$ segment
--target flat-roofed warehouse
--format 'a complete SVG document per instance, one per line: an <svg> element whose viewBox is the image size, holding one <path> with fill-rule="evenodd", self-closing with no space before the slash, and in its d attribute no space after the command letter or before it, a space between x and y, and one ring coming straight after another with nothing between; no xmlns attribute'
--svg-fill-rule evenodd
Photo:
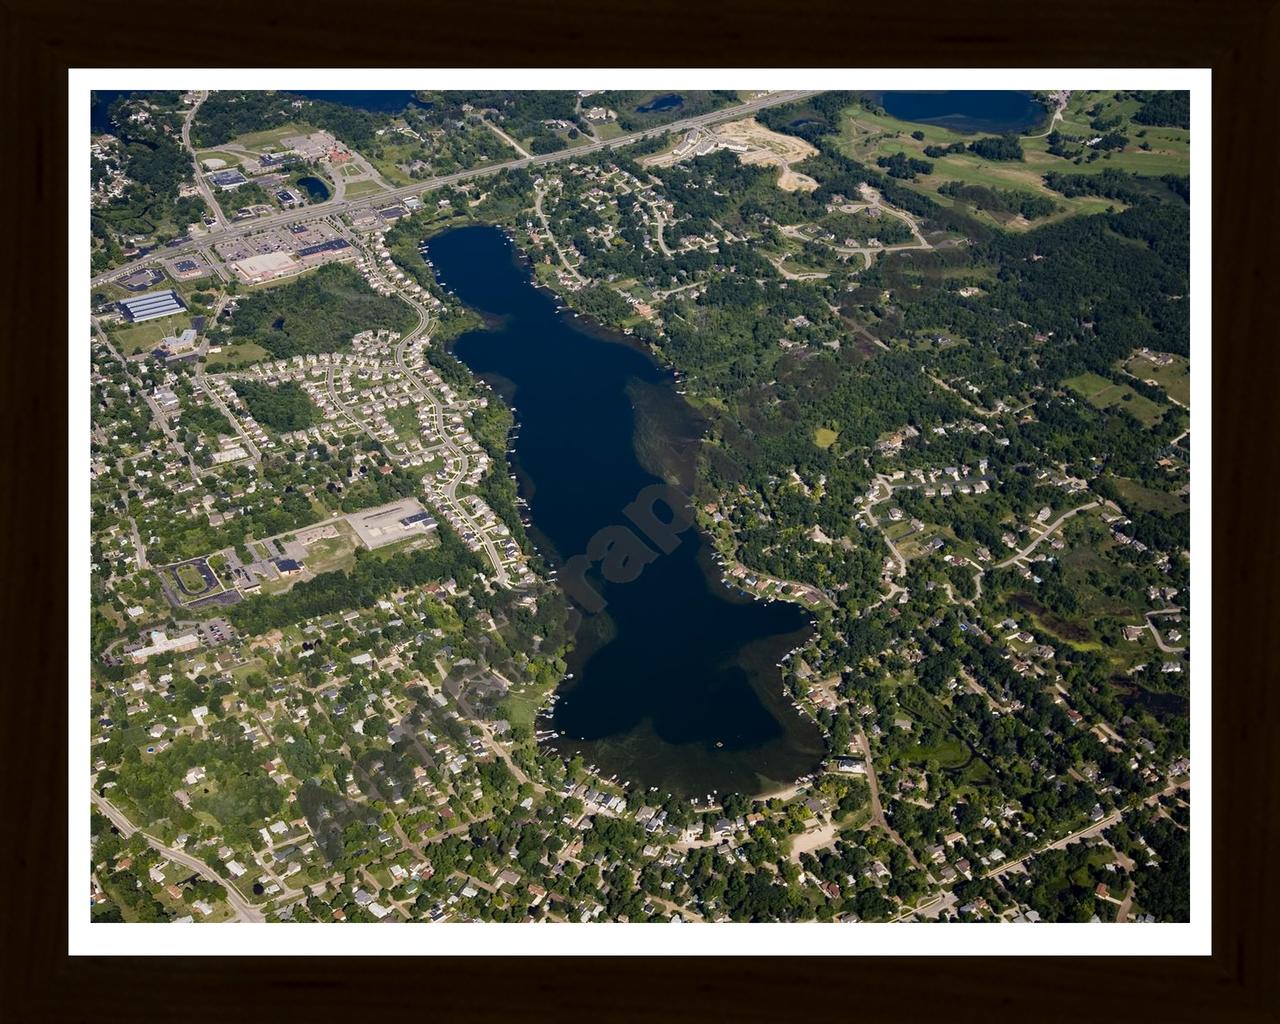
<svg viewBox="0 0 1280 1024"><path fill-rule="evenodd" d="M117 306L125 318L132 324L179 313L187 309L174 291L170 289L146 294L138 297L120 301Z"/></svg>

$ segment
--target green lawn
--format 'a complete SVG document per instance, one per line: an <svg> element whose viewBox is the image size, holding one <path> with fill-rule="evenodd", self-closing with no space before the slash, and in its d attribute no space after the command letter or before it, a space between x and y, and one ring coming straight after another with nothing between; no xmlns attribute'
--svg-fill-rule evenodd
<svg viewBox="0 0 1280 1024"><path fill-rule="evenodd" d="M176 574L181 585L188 595L195 596L203 593L206 588L205 580L197 567L192 564L183 564L176 569Z"/></svg>
<svg viewBox="0 0 1280 1024"><path fill-rule="evenodd" d="M410 162L422 154L422 146L415 141L407 140L403 143L384 140L381 147L382 155L375 158L370 156L369 161L390 184L397 186L405 186L413 183L413 179L398 164Z"/></svg>
<svg viewBox="0 0 1280 1024"><path fill-rule="evenodd" d="M204 161L212 159L221 160L229 167L234 167L240 164L242 157L234 153L220 150L197 151L196 158L203 165Z"/></svg>
<svg viewBox="0 0 1280 1024"><path fill-rule="evenodd" d="M409 405L386 410L385 415L388 422L399 437L406 442L411 441L420 437L421 431L416 405Z"/></svg>
<svg viewBox="0 0 1280 1024"><path fill-rule="evenodd" d="M1130 507L1143 511L1151 511L1167 514L1172 514L1186 511L1188 507L1187 499L1174 493L1147 487L1133 480L1125 478L1115 477L1112 482L1126 507Z"/></svg>
<svg viewBox="0 0 1280 1024"><path fill-rule="evenodd" d="M1170 355L1172 361L1167 365L1158 365L1142 355L1134 354L1123 365L1125 370L1141 380L1153 380L1175 401L1189 408L1190 402L1190 377L1189 360L1180 355Z"/></svg>
<svg viewBox="0 0 1280 1024"><path fill-rule="evenodd" d="M1155 402L1136 392L1128 385L1115 383L1092 372L1088 372L1062 381L1063 385L1074 391L1096 408L1105 410L1117 408L1123 408L1146 426L1152 426L1160 420L1166 410Z"/></svg>
<svg viewBox="0 0 1280 1024"><path fill-rule="evenodd" d="M344 196L348 199L361 198L359 197L378 193L384 191L377 182L366 179L347 184Z"/></svg>
<svg viewBox="0 0 1280 1024"><path fill-rule="evenodd" d="M258 152L270 149L279 149L283 139L290 136L311 134L317 129L304 123L291 122L273 129L243 135L233 140L233 143L245 149Z"/></svg>
<svg viewBox="0 0 1280 1024"><path fill-rule="evenodd" d="M252 658L243 665L232 667L231 674L237 683L242 683L247 676L255 672L262 671L265 667L265 662L260 658Z"/></svg>
<svg viewBox="0 0 1280 1024"><path fill-rule="evenodd" d="M113 329L109 333L110 340L119 347L126 356L135 354L153 348L166 337L176 335L191 325L191 316L186 312L179 314Z"/></svg>
<svg viewBox="0 0 1280 1024"><path fill-rule="evenodd" d="M949 206L955 201L938 194L937 188L950 181L1025 192L1050 198L1062 208L1058 214L1032 222L1033 227L1074 214L1100 212L1109 206L1121 208L1123 204L1101 197L1086 196L1067 198L1045 187L1042 176L1051 170L1069 174L1093 174L1112 168L1150 176L1189 173L1189 133L1180 129L1136 125L1122 126L1131 141L1127 149L1093 161L1079 163L1049 153L1047 138L1021 137L1024 161L988 161L968 152L928 158L923 151L928 146L945 146L993 133L962 134L940 126L903 121L856 106L846 111L839 140L840 147L854 158L873 166L877 157L901 153L933 163L933 172L901 183ZM1131 115L1138 107L1137 101L1114 102L1114 93L1075 93L1058 130L1067 135L1091 137L1100 134L1089 126L1084 110L1101 100L1107 107L1102 116ZM1004 226L1026 228L1026 222L1011 219ZM1142 141L1152 146L1149 152L1137 148ZM912 131L923 133L923 140L911 138ZM1138 139L1137 132L1146 131L1146 137Z"/></svg>
<svg viewBox="0 0 1280 1024"><path fill-rule="evenodd" d="M814 435L814 439L817 446L823 449L827 449L835 442L838 437L838 432L829 428L823 427L815 428Z"/></svg>
<svg viewBox="0 0 1280 1024"><path fill-rule="evenodd" d="M598 139L607 140L616 138L624 134L623 129L618 125L616 121L608 121L594 125L594 131Z"/></svg>
<svg viewBox="0 0 1280 1024"><path fill-rule="evenodd" d="M220 352L212 354L207 360L210 365L221 363L226 369L234 368L258 362L268 358L269 352L254 342L244 342L233 346L224 346Z"/></svg>
<svg viewBox="0 0 1280 1024"><path fill-rule="evenodd" d="M910 762L923 763L934 759L941 768L959 768L969 761L970 753L965 744L949 733L935 744L930 746L914 745L903 750L903 758Z"/></svg>

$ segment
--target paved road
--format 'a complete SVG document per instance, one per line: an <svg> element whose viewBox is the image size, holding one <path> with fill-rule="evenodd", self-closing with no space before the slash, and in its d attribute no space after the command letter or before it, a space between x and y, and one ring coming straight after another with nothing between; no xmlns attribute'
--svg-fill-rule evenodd
<svg viewBox="0 0 1280 1024"><path fill-rule="evenodd" d="M869 742L865 733L861 729L854 735L862 751L866 767L866 777L868 782L873 823L881 828L903 849L913 866L919 870L924 870L912 850L888 822L884 814L879 794L879 789Z"/></svg>
<svg viewBox="0 0 1280 1024"><path fill-rule="evenodd" d="M482 115L479 120L507 144L517 151L523 158L532 158L532 154L526 150L513 138L492 122Z"/></svg>
<svg viewBox="0 0 1280 1024"><path fill-rule="evenodd" d="M1120 808L1098 822L1042 846L1015 860L994 867L979 877L990 878L1002 874L1047 850L1062 848L1076 841L1098 834L1123 817L1128 808ZM918 907L905 910L893 921L902 921L917 915L936 917L945 907L955 902L953 890L949 887L933 900ZM1148 805L1160 797L1190 786L1189 780L1172 784L1143 802ZM1128 897L1122 904L1122 908L1127 914Z"/></svg>
<svg viewBox="0 0 1280 1024"><path fill-rule="evenodd" d="M1146 625L1151 632L1160 651L1169 654L1177 654L1185 652L1186 647L1175 647L1166 644L1153 621L1153 617L1180 614L1183 610L1179 605L1146 613Z"/></svg>
<svg viewBox="0 0 1280 1024"><path fill-rule="evenodd" d="M234 427L241 442L249 453L252 462L256 464L261 461L261 452L240 423L237 415L228 407L215 387L207 380L203 362L199 362L197 366L195 377L196 383L209 397Z"/></svg>
<svg viewBox="0 0 1280 1024"><path fill-rule="evenodd" d="M1076 831L1024 855L1018 859L1001 864L985 872L982 877L987 878L997 877L1048 850L1061 849L1077 841L1099 835L1118 821L1132 808L1120 807L1097 822ZM1143 805L1149 805L1160 797L1168 795L1180 789L1189 788L1189 781L1171 783L1158 793L1154 794L1143 801Z"/></svg>
<svg viewBox="0 0 1280 1024"><path fill-rule="evenodd" d="M1052 523L1038 536L1025 547L1009 558L994 567L1003 568L1012 564L1020 558L1025 558L1041 541L1050 536L1069 519L1079 513L1095 507L1100 503L1097 501L1092 501L1069 511L1065 513Z"/></svg>
<svg viewBox="0 0 1280 1024"><path fill-rule="evenodd" d="M228 224L212 191L202 173L202 169L196 156L196 152L190 140L190 129L198 110L208 96L208 90L203 90L198 93L196 101L185 117L181 131L183 145L190 154L194 167L195 181L210 211L217 221L216 226L219 231L227 228Z"/></svg>
<svg viewBox="0 0 1280 1024"><path fill-rule="evenodd" d="M666 224L664 216L661 211L654 207L653 211L655 219L655 225L656 239L660 249L666 257L671 258L674 254L665 241L665 230Z"/></svg>
<svg viewBox="0 0 1280 1024"><path fill-rule="evenodd" d="M246 901L230 881L221 877L201 860L179 850L168 847L143 831L143 837L151 847L169 859L186 867L207 879L222 885L226 891L228 903L236 914L236 920L260 924L265 918L261 911ZM96 792L91 791L92 802L119 830L127 838L140 831L121 811Z"/></svg>
<svg viewBox="0 0 1280 1024"><path fill-rule="evenodd" d="M969 399L943 380L925 371L930 380L941 388L954 395L977 415L989 418L1003 414L976 405Z"/></svg>
<svg viewBox="0 0 1280 1024"><path fill-rule="evenodd" d="M909 250L930 250L935 247L925 239L917 222L909 213L887 204L876 190L865 184L861 187L866 203L848 204L841 209L873 209L882 211L905 222L912 233L914 241L906 243L900 243L884 246L843 246L825 242L831 250L841 255L862 255L868 270L877 255ZM829 276L823 273L789 273L776 261L775 265L788 279L801 280ZM785 226L780 229L784 235L803 241L812 240L797 226Z"/></svg>
<svg viewBox="0 0 1280 1024"><path fill-rule="evenodd" d="M145 548L141 540L136 521L133 516L129 516L128 521L130 528L130 534L132 542L134 546L137 563L137 568L140 570L146 569L148 565Z"/></svg>
<svg viewBox="0 0 1280 1024"><path fill-rule="evenodd" d="M1044 131L1036 135L1023 136L1026 138L1039 138L1046 137L1053 132L1057 123L1063 119L1063 112L1069 100L1070 95L1070 91L1059 91L1055 96L1056 108L1051 118L1049 127Z"/></svg>
<svg viewBox="0 0 1280 1024"><path fill-rule="evenodd" d="M577 269L569 263L568 259L558 240L553 233L543 208L544 190L538 187L535 191L535 211L541 223L543 228L556 251L564 268L580 283L585 283L585 280Z"/></svg>
<svg viewBox="0 0 1280 1024"><path fill-rule="evenodd" d="M94 277L91 282L95 286L153 263L162 255L167 258L188 254L209 243L239 238L265 229L388 203L497 173L505 169L531 168L562 161L579 159L586 154L606 149L624 147L640 140L703 125L742 118L759 110L816 95L820 90L775 92L738 105L605 141L599 141L571 149L488 165L430 179L355 200L332 201L259 219L205 234L200 240L154 253Z"/></svg>

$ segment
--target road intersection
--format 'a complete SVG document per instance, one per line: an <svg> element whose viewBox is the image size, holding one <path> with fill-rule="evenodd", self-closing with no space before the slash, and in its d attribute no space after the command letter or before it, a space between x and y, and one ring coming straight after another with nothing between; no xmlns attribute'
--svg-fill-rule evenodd
<svg viewBox="0 0 1280 1024"><path fill-rule="evenodd" d="M232 225L204 232L197 238L145 256L94 277L90 283L95 286L131 273L160 259L187 255L215 242L232 240L270 228L284 226L306 220L394 203L404 199L510 169L531 168L562 161L577 159L588 153L624 147L645 139L722 121L738 119L762 109L802 99L816 94L817 90L772 92L747 102L653 128L552 153L536 155L465 170L351 200L335 200L256 219L241 225Z"/></svg>

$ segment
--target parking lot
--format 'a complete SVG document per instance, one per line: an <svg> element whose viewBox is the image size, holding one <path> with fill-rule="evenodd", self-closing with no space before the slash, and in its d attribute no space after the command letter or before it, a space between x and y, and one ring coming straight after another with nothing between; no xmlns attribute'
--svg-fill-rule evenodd
<svg viewBox="0 0 1280 1024"><path fill-rule="evenodd" d="M199 624L196 628L197 635L202 643L206 646L217 646L236 638L236 631L226 619L218 618Z"/></svg>
<svg viewBox="0 0 1280 1024"><path fill-rule="evenodd" d="M225 261L232 262L260 255L275 253L295 253L301 250L335 240L339 237L338 233L326 223L319 221L314 223L298 224L269 228L255 234L217 244L214 249Z"/></svg>
<svg viewBox="0 0 1280 1024"><path fill-rule="evenodd" d="M211 269L207 262L197 254L176 259L168 259L163 262L164 269L174 280L190 280L209 274Z"/></svg>
<svg viewBox="0 0 1280 1024"><path fill-rule="evenodd" d="M346 519L364 545L372 549L416 535L425 534L429 528L420 520L406 526L401 520L415 518L425 511L417 498L406 498L390 504L349 514Z"/></svg>

